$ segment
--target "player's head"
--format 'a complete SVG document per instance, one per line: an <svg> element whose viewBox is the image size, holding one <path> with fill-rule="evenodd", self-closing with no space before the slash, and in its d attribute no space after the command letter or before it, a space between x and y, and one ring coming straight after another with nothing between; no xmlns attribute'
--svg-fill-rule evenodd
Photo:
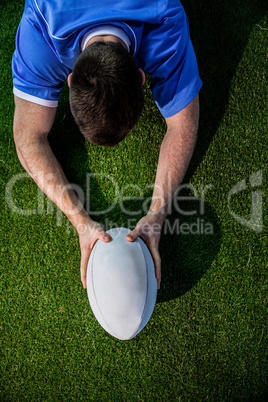
<svg viewBox="0 0 268 402"><path fill-rule="evenodd" d="M79 56L74 67L70 82L70 105L72 113L81 131L89 141L98 145L114 146L124 139L129 132L136 124L142 112L144 103L141 74L133 58L121 44L112 42L105 42L101 41L90 44Z"/></svg>

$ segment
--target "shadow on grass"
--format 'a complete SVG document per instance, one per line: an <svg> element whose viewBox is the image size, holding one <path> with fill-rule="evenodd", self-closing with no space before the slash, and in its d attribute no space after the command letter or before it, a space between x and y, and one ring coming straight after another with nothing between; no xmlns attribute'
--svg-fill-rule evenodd
<svg viewBox="0 0 268 402"><path fill-rule="evenodd" d="M162 262L162 276L161 287L158 293L157 302L162 302L174 299L180 297L186 293L197 284L211 266L220 249L221 241L221 230L218 218L212 208L205 202L205 215L182 216L177 213L173 213L168 219L169 224L165 226L166 230L162 234L159 249Z"/></svg>
<svg viewBox="0 0 268 402"><path fill-rule="evenodd" d="M71 113L68 98L68 90L66 85L63 91L52 130L49 134L48 139L53 152L60 163L69 181L69 182L78 184L84 181L84 177L88 170L88 157L84 137L80 132L74 121L73 117Z"/></svg>

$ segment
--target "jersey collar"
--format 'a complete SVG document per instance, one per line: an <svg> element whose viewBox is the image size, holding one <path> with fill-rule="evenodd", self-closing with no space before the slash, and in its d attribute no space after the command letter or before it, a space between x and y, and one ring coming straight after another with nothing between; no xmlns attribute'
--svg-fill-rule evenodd
<svg viewBox="0 0 268 402"><path fill-rule="evenodd" d="M126 44L128 52L130 51L131 41L129 37L124 30L118 27L111 25L101 25L101 26L93 28L86 33L84 35L81 42L81 52L85 49L87 42L92 38L96 36L105 35L111 35L115 36L119 38Z"/></svg>

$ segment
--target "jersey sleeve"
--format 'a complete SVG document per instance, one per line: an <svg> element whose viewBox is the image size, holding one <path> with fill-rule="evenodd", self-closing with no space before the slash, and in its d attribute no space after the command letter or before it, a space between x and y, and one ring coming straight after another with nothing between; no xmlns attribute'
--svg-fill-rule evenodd
<svg viewBox="0 0 268 402"><path fill-rule="evenodd" d="M197 61L189 33L188 19L181 5L168 11L167 15L162 18L162 22L158 24L145 26L139 54L139 63L151 77L151 88L154 99L163 117L167 118L176 114L191 102L199 92L202 86L202 82L199 76Z"/></svg>
<svg viewBox="0 0 268 402"><path fill-rule="evenodd" d="M16 42L16 48L12 60L13 88L14 94L20 98L39 104L50 107L56 107L60 96L60 92L63 87L63 82L70 72L68 68L61 63L57 58L51 47L47 42L33 17L28 16L24 13L17 31Z"/></svg>

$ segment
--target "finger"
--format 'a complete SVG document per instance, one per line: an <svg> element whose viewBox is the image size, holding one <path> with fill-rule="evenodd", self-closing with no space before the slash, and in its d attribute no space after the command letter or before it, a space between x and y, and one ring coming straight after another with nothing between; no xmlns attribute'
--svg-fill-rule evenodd
<svg viewBox="0 0 268 402"><path fill-rule="evenodd" d="M158 249L154 248L149 248L152 255L153 261L154 261L155 271L155 276L157 280L157 288L160 289L161 277L161 259L159 254Z"/></svg>
<svg viewBox="0 0 268 402"><path fill-rule="evenodd" d="M126 237L127 240L130 241L135 241L139 236L139 234L137 230L135 229L129 233Z"/></svg>
<svg viewBox="0 0 268 402"><path fill-rule="evenodd" d="M127 235L126 239L128 239L126 240L132 242L136 240L137 239L132 236L134 235Z"/></svg>
<svg viewBox="0 0 268 402"><path fill-rule="evenodd" d="M159 261L158 260L156 264L155 262L155 274L157 281L157 288L160 289L161 279L161 262Z"/></svg>
<svg viewBox="0 0 268 402"><path fill-rule="evenodd" d="M84 288L86 289L86 280L87 268L91 250L90 248L88 248L82 253L81 258L81 268L80 266L81 274L81 280ZM98 240L100 240L107 243L107 242L111 241L111 236L102 229L97 231L97 236L92 246L92 248L93 248L97 241Z"/></svg>
<svg viewBox="0 0 268 402"><path fill-rule="evenodd" d="M90 250L88 250L88 253L84 254L81 255L81 266L80 264L81 278L82 284L85 290L86 288L86 282L87 266L89 258L90 252Z"/></svg>
<svg viewBox="0 0 268 402"><path fill-rule="evenodd" d="M111 241L111 239L112 239L110 235L103 230L99 231L98 232L98 239L102 241L107 242Z"/></svg>

